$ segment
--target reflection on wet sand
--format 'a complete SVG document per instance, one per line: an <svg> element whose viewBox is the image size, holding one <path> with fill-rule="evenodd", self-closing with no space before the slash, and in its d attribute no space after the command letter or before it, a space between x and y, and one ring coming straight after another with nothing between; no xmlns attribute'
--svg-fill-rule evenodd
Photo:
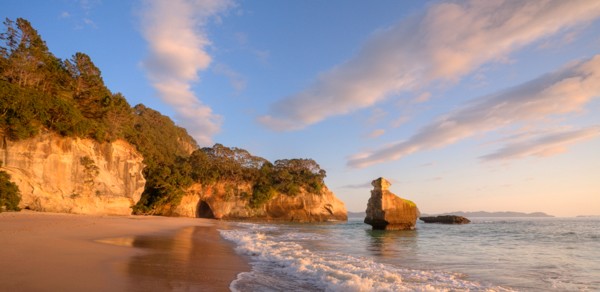
<svg viewBox="0 0 600 292"><path fill-rule="evenodd" d="M196 226L183 229L171 235L149 235L101 240L101 242L144 249L142 253L131 257L126 268L130 281L129 291L223 291L236 277L240 264L245 265L241 259L235 255L229 243L225 242L213 227Z"/></svg>

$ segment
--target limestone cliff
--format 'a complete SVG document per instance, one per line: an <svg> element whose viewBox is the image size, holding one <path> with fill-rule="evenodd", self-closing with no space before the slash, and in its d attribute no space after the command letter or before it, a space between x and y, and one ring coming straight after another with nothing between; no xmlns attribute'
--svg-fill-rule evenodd
<svg viewBox="0 0 600 292"><path fill-rule="evenodd" d="M195 184L190 187L178 206L174 206L167 215L175 216L241 220L257 220L302 222L347 221L347 213L344 203L325 187L320 193L311 193L304 191L295 196L290 196L279 193L265 204L255 208L251 207L249 203L249 197L252 192L251 186L247 184L218 183L210 186L203 186L199 184Z"/></svg>
<svg viewBox="0 0 600 292"><path fill-rule="evenodd" d="M142 174L143 166L143 158L133 146L123 141L117 141L110 143L99 143L90 139L70 138L47 132L29 139L17 141L10 141L0 132L0 151L1 169L9 173L13 180L19 187L22 197L19 207L40 211L86 214L119 215L131 214L131 206L139 200L145 184L145 180Z"/></svg>
<svg viewBox="0 0 600 292"><path fill-rule="evenodd" d="M419 211L416 205L411 201L399 197L392 193L388 189L391 184L383 178L378 178L372 182L373 189L366 210L366 216L364 222L367 224L372 225L373 229L380 230L411 230L415 228L416 220L419 215Z"/></svg>

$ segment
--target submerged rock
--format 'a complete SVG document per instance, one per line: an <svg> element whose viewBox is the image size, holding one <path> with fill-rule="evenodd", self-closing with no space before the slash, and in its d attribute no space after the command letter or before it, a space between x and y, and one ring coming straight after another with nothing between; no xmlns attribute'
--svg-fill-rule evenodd
<svg viewBox="0 0 600 292"><path fill-rule="evenodd" d="M416 220L419 215L419 211L415 203L409 200L403 199L390 192L388 189L391 183L383 178L378 178L371 183L374 188L371 192L371 196L368 202L364 223L371 225L374 230L411 230L415 229Z"/></svg>
<svg viewBox="0 0 600 292"><path fill-rule="evenodd" d="M455 215L441 215L443 216L422 217L418 218L421 220L425 222L426 223L433 223L452 224L467 224L471 222L470 220L464 217Z"/></svg>

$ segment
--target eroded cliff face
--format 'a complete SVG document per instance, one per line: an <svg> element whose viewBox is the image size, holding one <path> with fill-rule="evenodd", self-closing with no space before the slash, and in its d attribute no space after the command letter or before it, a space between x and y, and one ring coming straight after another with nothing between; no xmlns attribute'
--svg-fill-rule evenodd
<svg viewBox="0 0 600 292"><path fill-rule="evenodd" d="M38 211L106 215L127 215L131 213L131 206L139 200L144 189L145 180L142 174L143 166L143 157L136 151L135 147L123 141L117 141L110 143L99 143L90 139L70 138L47 132L29 139L18 141L10 141L0 133L0 151L1 169L9 173L13 182L17 184L22 196L20 207Z"/></svg>
<svg viewBox="0 0 600 292"><path fill-rule="evenodd" d="M199 184L195 184L190 187L178 206L173 207L166 215L175 216L239 220L256 220L302 222L347 221L347 211L344 203L325 187L320 193L310 193L303 191L295 196L289 196L282 194L278 194L266 203L258 207L252 208L249 203L249 197L252 193L251 185L245 184L218 183L210 186L203 186Z"/></svg>

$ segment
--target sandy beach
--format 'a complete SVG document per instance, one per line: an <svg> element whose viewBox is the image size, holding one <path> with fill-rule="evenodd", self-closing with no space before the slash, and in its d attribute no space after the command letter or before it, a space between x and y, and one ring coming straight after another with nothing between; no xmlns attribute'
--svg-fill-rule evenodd
<svg viewBox="0 0 600 292"><path fill-rule="evenodd" d="M233 245L220 237L217 229L228 229L227 223L204 219L139 216L93 216L31 212L30 211L0 213L0 290L7 291L229 291L229 285L239 273L250 269L245 259L234 253Z"/></svg>

